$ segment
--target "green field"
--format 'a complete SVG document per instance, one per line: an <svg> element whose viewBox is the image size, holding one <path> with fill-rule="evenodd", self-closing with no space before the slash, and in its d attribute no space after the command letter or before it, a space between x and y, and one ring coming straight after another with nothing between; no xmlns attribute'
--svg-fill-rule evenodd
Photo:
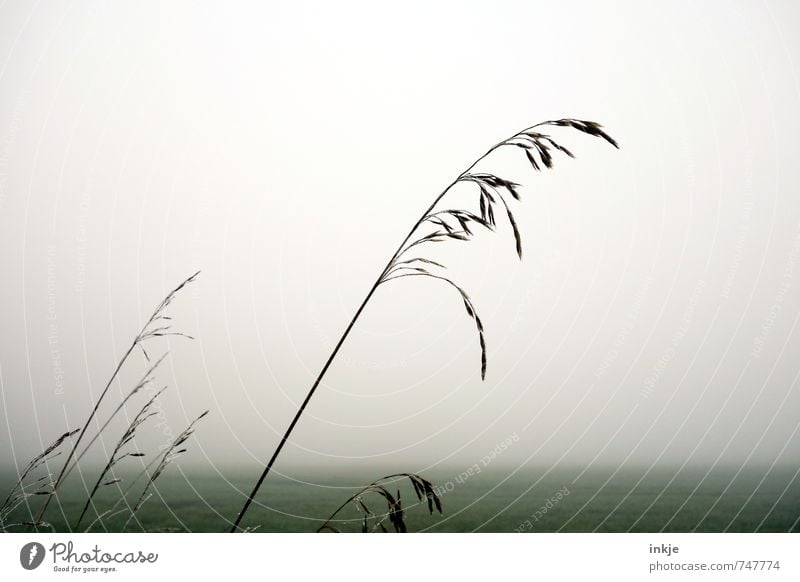
<svg viewBox="0 0 800 582"><path fill-rule="evenodd" d="M413 488L405 481L392 485L392 492L400 489L409 530L431 532L554 532L698 531L707 532L797 531L800 514L800 481L793 467L751 468L719 467L707 473L706 468L652 470L629 468L624 470L593 468L577 478L582 470L521 469L511 476L512 469L456 479L462 468L438 469L424 475L442 490L443 515L429 515L426 507L417 503ZM159 479L156 494L148 500L128 527L128 531L159 530L175 527L182 531L207 532L226 531L244 500L243 492L251 489L255 475L240 471L222 475L206 473L180 472L174 468ZM362 485L385 473L377 471L361 475L337 475L334 471L292 471L292 479L271 474L257 499L270 508L252 507L245 525L260 525L259 532L314 532L339 504ZM78 478L72 478L48 511L47 519L59 531L69 530L65 516L73 523L86 497ZM362 514L353 509L343 515L346 520L335 525L342 530L359 531ZM113 485L95 498L100 512L109 508L119 496ZM119 531L130 513L123 513L104 524L108 531ZM29 509L23 505L14 513L12 522L29 520ZM379 498L366 496L365 502L373 512L383 511ZM13 483L7 470L0 482L3 494Z"/></svg>

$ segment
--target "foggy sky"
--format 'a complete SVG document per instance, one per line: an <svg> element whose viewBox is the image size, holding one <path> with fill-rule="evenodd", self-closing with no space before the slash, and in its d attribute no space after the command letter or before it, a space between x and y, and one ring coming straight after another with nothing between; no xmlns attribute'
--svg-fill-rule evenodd
<svg viewBox="0 0 800 582"><path fill-rule="evenodd" d="M525 184L523 200L514 207L524 243L524 261L517 260L510 228L430 250L471 294L487 329L488 373L481 383L478 339L457 295L443 284L409 278L382 286L367 307L300 423L278 467L334 465L343 468L377 465L420 471L440 465L470 466L506 438L519 437L496 462L503 465L626 466L796 463L798 457L800 270L800 108L798 7L789 2L617 3L334 3L204 4L8 2L0 12L0 464L22 464L63 431L79 427L118 360L162 296L196 269L203 273L169 308L177 329L196 337L151 342L153 354L171 350L158 382L167 386L159 426L141 437L141 448L155 448L208 408L186 461L210 468L252 467L268 456L378 272L432 198L492 144L538 121L569 117L600 121L622 146L618 152L600 140L565 129L552 132L577 158L556 157L554 170L534 174L518 152L504 152L482 165ZM110 393L117 399L144 370L145 359L137 352ZM453 196L456 206L475 208L476 197Z"/></svg>

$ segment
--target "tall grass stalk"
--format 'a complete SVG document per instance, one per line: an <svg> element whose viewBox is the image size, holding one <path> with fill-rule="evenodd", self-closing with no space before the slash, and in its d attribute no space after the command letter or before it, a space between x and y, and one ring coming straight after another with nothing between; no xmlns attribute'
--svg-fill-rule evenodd
<svg viewBox="0 0 800 582"><path fill-rule="evenodd" d="M230 532L240 531L240 524L296 425L346 339L368 303L381 284L393 280L406 277L428 277L445 283L457 291L468 315L476 325L481 353L481 378L486 379L487 353L483 325L471 300L465 290L449 278L435 272L433 268L444 269L443 265L423 256L407 257L408 252L425 244L452 240L468 241L473 234L471 228L477 226L491 230L496 226L495 211L505 213L512 230L517 254L522 259L522 238L508 198L520 200L519 184L489 173L472 173L473 169L490 154L504 146L516 147L523 151L528 162L535 171L552 167L554 151L560 152L572 158L573 154L541 130L547 126L572 128L589 135L601 138L617 148L617 143L595 122L572 119L560 119L531 126L496 144L474 162L438 195L413 226L389 260L368 292L333 349L263 470L231 527ZM470 183L475 185L479 196L477 213L460 209L434 210L449 191L458 183ZM422 234L422 225L430 226L433 231Z"/></svg>

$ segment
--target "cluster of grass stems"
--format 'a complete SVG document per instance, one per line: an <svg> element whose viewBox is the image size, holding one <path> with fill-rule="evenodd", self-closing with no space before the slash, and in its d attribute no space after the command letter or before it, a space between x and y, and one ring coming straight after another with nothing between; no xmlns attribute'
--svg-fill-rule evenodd
<svg viewBox="0 0 800 582"><path fill-rule="evenodd" d="M199 273L195 273L175 288L160 302L119 361L89 413L82 428L68 431L59 437L41 453L33 458L22 472L0 508L0 531L10 531L19 527L31 528L37 531L54 528L45 518L48 507L69 476L101 436L109 432L112 421L127 410L141 392L155 381L155 373L167 356L168 351L153 362L147 347L150 342L164 337L177 336L193 339L186 334L174 330L167 309L181 290L194 281ZM193 433L195 423L204 417L209 411L202 412L162 453L155 456L124 489L122 477L115 476L115 470L129 459L141 459L147 455L136 448L135 441L137 434L157 412L153 410L158 399L167 387L163 386L152 394L141 406L119 438L104 466L100 471L72 528L78 532L91 508L97 515L84 531L103 524L103 519L128 511L129 516L123 527L125 530L148 498L156 480L175 459L188 449L181 447ZM149 365L139 380L101 422L101 405L106 401L111 387L118 378L123 368L138 349ZM120 495L111 509L100 512L95 503L95 496L101 489L115 487ZM11 514L23 504L27 505L29 519L15 523L10 522ZM135 486L143 477L144 486L136 502L131 506L127 501ZM59 456L64 458L57 473L51 470L51 465ZM31 500L34 496L43 499L36 510L31 505ZM92 423L100 425L98 430L89 438ZM116 508L124 504L122 511Z"/></svg>

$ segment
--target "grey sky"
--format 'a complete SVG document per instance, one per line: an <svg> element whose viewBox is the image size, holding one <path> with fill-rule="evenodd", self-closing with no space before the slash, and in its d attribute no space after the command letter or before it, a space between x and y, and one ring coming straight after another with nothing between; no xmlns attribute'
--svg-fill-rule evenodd
<svg viewBox="0 0 800 582"><path fill-rule="evenodd" d="M205 467L257 462L269 453L377 273L430 200L489 146L529 124L570 116L601 122L623 147L620 151L574 131L553 132L578 158L558 157L554 170L535 175L509 152L489 161L486 170L506 171L527 186L517 212L526 251L521 264L515 257L510 231L436 249L471 293L486 325L490 365L485 383L480 381L478 339L453 290L424 281L401 280L380 288L336 361L285 454L286 465L338 462L342 468L379 464L419 470L441 463L471 464L513 433L520 439L502 455L504 464L796 463L798 457L800 258L798 9L792 2L615 3L471 2L388 5L341 3L212 4L8 2L0 10L0 462L25 461L46 441L78 424L151 309L171 287L199 268L203 275L171 308L177 327L198 341L170 340L171 356L159 379L171 385L163 401L167 429L177 433L191 416L210 408L190 457ZM141 374L143 359L135 357L124 381Z"/></svg>

